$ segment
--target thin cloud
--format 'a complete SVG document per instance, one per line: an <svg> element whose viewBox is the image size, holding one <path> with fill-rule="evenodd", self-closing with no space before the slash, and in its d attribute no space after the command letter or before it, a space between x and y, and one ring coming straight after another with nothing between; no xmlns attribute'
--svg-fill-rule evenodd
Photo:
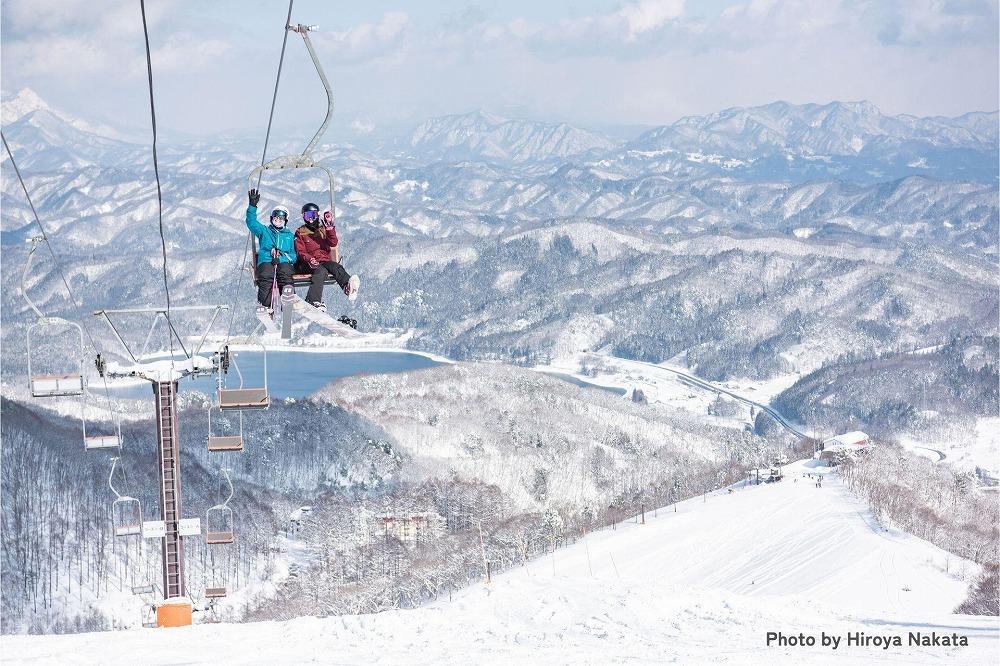
<svg viewBox="0 0 1000 666"><path fill-rule="evenodd" d="M410 23L409 16L404 12L386 12L378 21L362 23L341 31L334 31L318 35L314 40L325 54L338 63L352 63L395 58L405 46L406 38Z"/></svg>
<svg viewBox="0 0 1000 666"><path fill-rule="evenodd" d="M596 126L666 123L681 116L784 99L795 102L870 99L886 112L953 115L998 107L997 0L734 0L722 6L677 0L589 0L598 10L559 13L526 5L469 5L462 9L398 3L358 6L349 24L331 3L312 2L302 17L322 26L312 37L336 94L335 128L363 118L381 130L467 109L516 109L518 115ZM151 37L164 123L195 133L265 124L284 15L280 5L242 12L245 3L221 0L209 5L191 0L159 0L150 3ZM123 1L95 13L87 0L3 0L3 69L5 93L30 86L60 109L96 120L115 117L141 125L146 108L134 102L145 72L137 4ZM298 101L316 91L315 73L299 45L290 43L275 123L288 127L315 122L316 108ZM192 99L249 99L245 105L190 104Z"/></svg>

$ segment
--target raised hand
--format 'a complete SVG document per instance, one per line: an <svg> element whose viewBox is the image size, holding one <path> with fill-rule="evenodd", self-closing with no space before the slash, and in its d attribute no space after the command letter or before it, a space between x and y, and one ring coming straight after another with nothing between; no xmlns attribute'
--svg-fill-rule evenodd
<svg viewBox="0 0 1000 666"><path fill-rule="evenodd" d="M259 202L260 198L260 192L256 189L250 189L248 193L249 203L250 206L256 207Z"/></svg>

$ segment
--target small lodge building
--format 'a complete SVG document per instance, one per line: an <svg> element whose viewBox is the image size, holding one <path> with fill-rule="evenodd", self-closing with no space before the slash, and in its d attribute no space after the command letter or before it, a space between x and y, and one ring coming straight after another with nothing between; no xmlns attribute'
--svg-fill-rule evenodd
<svg viewBox="0 0 1000 666"><path fill-rule="evenodd" d="M408 514L384 514L378 517L385 539L395 538L405 544L410 545L435 538L444 531L445 521L443 517L434 511Z"/></svg>
<svg viewBox="0 0 1000 666"><path fill-rule="evenodd" d="M851 431L825 440L819 445L818 449L814 454L814 458L834 462L843 455L852 455L857 452L872 447L871 438L865 433L861 431Z"/></svg>

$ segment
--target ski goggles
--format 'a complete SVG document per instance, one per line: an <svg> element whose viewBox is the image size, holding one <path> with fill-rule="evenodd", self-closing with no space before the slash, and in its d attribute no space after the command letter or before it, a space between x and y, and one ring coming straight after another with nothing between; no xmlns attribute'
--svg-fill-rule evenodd
<svg viewBox="0 0 1000 666"><path fill-rule="evenodd" d="M284 220L287 219L287 212L279 210L276 210L271 212L271 217L274 218L276 217Z"/></svg>
<svg viewBox="0 0 1000 666"><path fill-rule="evenodd" d="M302 216L305 221L310 221L318 219L319 215L318 211L309 210L302 213Z"/></svg>

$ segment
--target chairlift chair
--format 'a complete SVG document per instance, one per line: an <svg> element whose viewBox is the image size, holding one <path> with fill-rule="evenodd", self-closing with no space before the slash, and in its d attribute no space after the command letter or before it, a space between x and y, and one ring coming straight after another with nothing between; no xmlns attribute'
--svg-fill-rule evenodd
<svg viewBox="0 0 1000 666"><path fill-rule="evenodd" d="M113 535L122 537L141 534L142 528L142 522L141 503L137 498L121 495L113 485L113 475L119 458L115 457L112 461L112 467L109 476L109 486L117 497L112 504Z"/></svg>
<svg viewBox="0 0 1000 666"><path fill-rule="evenodd" d="M239 388L231 389L219 387L219 407L220 411L260 409L266 409L271 405L267 386L267 354L266 349L262 343L263 357L263 387L257 388L244 388L244 379L234 354L232 358L232 366L236 369L240 382Z"/></svg>
<svg viewBox="0 0 1000 666"><path fill-rule="evenodd" d="M204 593L205 597L209 599L216 599L223 598L227 596L227 587L206 587Z"/></svg>
<svg viewBox="0 0 1000 666"><path fill-rule="evenodd" d="M85 391L81 397L81 426L86 450L94 450L116 448L120 448L122 443L121 424L117 414L112 407L110 393L106 394L108 414L112 422L112 431L96 432L92 422L88 429L88 421L86 416L87 402L87 392Z"/></svg>
<svg viewBox="0 0 1000 666"><path fill-rule="evenodd" d="M223 502L209 508L206 512L206 534L205 539L207 544L229 544L234 542L234 513L227 503L232 499L234 492L232 483L228 473L228 469L223 468L219 471L224 477L229 488L228 496Z"/></svg>
<svg viewBox="0 0 1000 666"><path fill-rule="evenodd" d="M128 536L141 534L141 507L138 499L127 496L121 496L113 502L113 510L114 532L115 536Z"/></svg>
<svg viewBox="0 0 1000 666"><path fill-rule="evenodd" d="M207 444L208 450L213 452L240 451L243 449L243 413L241 409L238 413L239 429L239 435L222 436L212 434L212 415L213 407L209 404L208 411L208 433Z"/></svg>
<svg viewBox="0 0 1000 666"><path fill-rule="evenodd" d="M328 128L333 112L333 102L332 89L309 38L309 33L319 27L314 25L295 24L286 26L286 30L298 33L302 38L322 84L326 95L328 104L324 120L308 144L300 155L288 155L275 158L268 162L253 169L248 176L248 189L255 189L254 179L258 177L258 183L263 171L270 170L303 169L320 169L326 174L328 185L329 208L335 215L334 179L333 172L327 167L314 161L311 153ZM310 287L312 277L310 273L298 273L293 275L293 287ZM337 282L329 275L323 283L331 286ZM257 238L252 237L254 257L257 256Z"/></svg>
<svg viewBox="0 0 1000 666"><path fill-rule="evenodd" d="M26 286L26 279L31 269L32 258L39 244L45 240L41 237L35 237L30 240L32 244L22 272L20 284L22 295L36 315L36 321L29 326L26 333L27 369L29 380L29 387L32 397L54 397L79 396L83 394L85 386L83 371L84 344L82 328L77 324L58 317L46 317L30 298ZM33 348L32 341L42 336L51 338L58 334L57 329L75 329L73 350L78 350L75 363L59 368L54 367L46 373L39 373L37 363L33 363ZM50 354L50 360L55 356Z"/></svg>
<svg viewBox="0 0 1000 666"><path fill-rule="evenodd" d="M157 610L155 604L147 604L143 606L142 613L142 626L145 628L158 628L157 617Z"/></svg>

